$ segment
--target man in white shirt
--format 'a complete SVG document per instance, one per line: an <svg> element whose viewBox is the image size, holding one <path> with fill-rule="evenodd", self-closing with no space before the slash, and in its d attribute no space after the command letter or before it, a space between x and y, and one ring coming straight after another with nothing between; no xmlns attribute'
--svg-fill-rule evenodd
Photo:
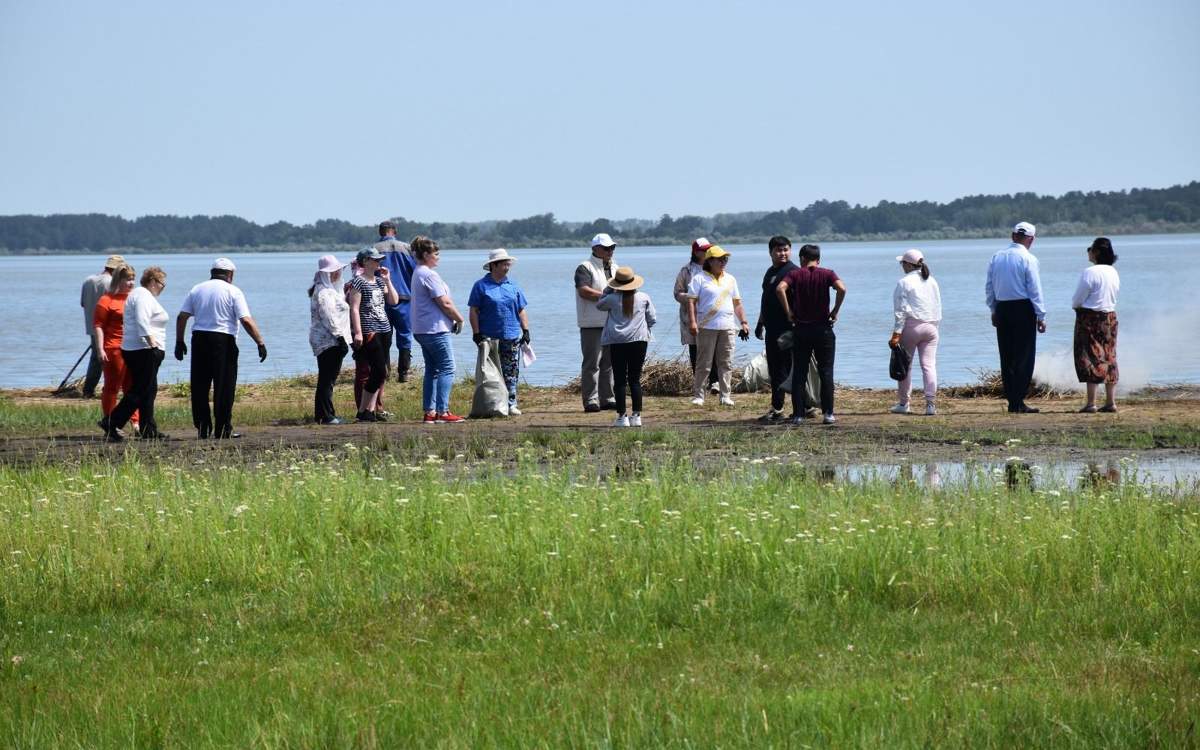
<svg viewBox="0 0 1200 750"><path fill-rule="evenodd" d="M608 316L607 312L597 309L596 304L616 271L612 262L616 244L609 234L601 233L592 238L592 255L576 268L574 276L577 322L580 332L582 358L581 373L581 392L585 412L597 412L603 409L616 409L614 381L609 348L601 345L601 336Z"/></svg>
<svg viewBox="0 0 1200 750"><path fill-rule="evenodd" d="M193 421L200 438L224 439L241 436L232 431L231 419L237 378L238 351L236 338L241 323L257 345L260 362L265 361L267 352L261 333L251 315L243 293L232 282L236 267L227 257L214 260L209 280L194 286L185 299L176 321L177 336L175 350L175 358L181 362L189 350L184 342L187 320L194 316L190 378ZM212 407L210 412L209 399L210 388L212 392Z"/></svg>
<svg viewBox="0 0 1200 750"><path fill-rule="evenodd" d="M107 292L112 279L111 272L126 262L121 255L109 255L101 272L87 277L82 284L80 302L85 317L85 332L91 345L93 340L94 328L94 310L99 299ZM82 389L84 398L93 398L102 372L102 366L97 349L92 344L90 358Z"/></svg>
<svg viewBox="0 0 1200 750"><path fill-rule="evenodd" d="M1036 235L1034 224L1022 221L1013 227L1010 246L994 254L989 264L985 291L992 322L997 332L1001 374L1009 413L1036 413L1040 410L1027 405L1024 400L1031 384L1036 354L1036 334L1046 332L1045 307L1042 296L1038 259L1029 252Z"/></svg>

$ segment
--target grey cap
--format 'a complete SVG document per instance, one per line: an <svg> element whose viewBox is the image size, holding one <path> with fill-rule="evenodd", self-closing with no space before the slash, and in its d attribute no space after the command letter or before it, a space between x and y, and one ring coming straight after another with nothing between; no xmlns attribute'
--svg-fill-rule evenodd
<svg viewBox="0 0 1200 750"><path fill-rule="evenodd" d="M367 260L382 260L385 256L374 247L368 247L359 251L356 258L356 262L361 266Z"/></svg>

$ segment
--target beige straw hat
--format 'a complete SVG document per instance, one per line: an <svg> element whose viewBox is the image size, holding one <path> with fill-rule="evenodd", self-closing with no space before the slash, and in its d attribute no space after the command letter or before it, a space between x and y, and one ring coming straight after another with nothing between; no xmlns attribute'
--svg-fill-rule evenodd
<svg viewBox="0 0 1200 750"><path fill-rule="evenodd" d="M610 281L609 286L616 291L629 291L639 289L644 283L644 278L634 273L633 269L627 266L617 267L613 280Z"/></svg>

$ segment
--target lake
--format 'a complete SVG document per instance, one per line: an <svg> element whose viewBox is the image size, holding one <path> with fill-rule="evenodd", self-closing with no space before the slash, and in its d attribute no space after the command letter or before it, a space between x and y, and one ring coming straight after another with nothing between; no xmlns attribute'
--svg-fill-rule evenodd
<svg viewBox="0 0 1200 750"><path fill-rule="evenodd" d="M895 257L911 246L921 248L942 289L944 313L939 351L939 379L943 385L975 383L978 371L998 368L995 339L984 300L985 270L991 254L1007 244L1006 239L984 240L824 243L822 264L839 273L849 290L837 327L836 380L844 385L881 387L893 385L887 375L892 290L901 273ZM1119 358L1124 389L1150 383L1200 383L1200 346L1194 338L1200 330L1200 234L1114 237L1121 277ZM0 328L0 387L56 386L87 345L78 299L81 281L104 265L102 254L0 258L4 278L28 278L2 301L5 325ZM230 254L238 267L235 282L244 292L269 347L269 360L258 364L252 342L242 333L240 377L243 383L315 371L315 359L308 344L309 302L306 293L319 253ZM591 252L586 248L513 250L518 260L510 276L525 289L537 362L522 375L532 385L559 385L578 375L579 352L572 283L574 267ZM1070 352L1074 315L1069 303L1092 237L1048 237L1035 242L1048 309L1048 332L1038 339L1038 375L1067 386L1075 381ZM647 279L645 288L657 306L660 320L650 347L651 357L672 358L686 355L679 341L677 306L670 293L675 274L688 258L688 247L618 247L615 262L631 266ZM173 319L168 328L168 357L159 376L164 383L187 379L187 365L169 356L174 342L174 318L189 287L207 278L213 254L127 255L139 274L148 265L161 265L169 275L161 300ZM760 303L760 281L770 262L765 246L733 246L729 271L738 279L752 326ZM439 269L463 315L470 287L481 275L487 251L445 250ZM474 349L468 331L453 340L459 375L474 373ZM763 348L753 339L737 345L737 358L747 360Z"/></svg>

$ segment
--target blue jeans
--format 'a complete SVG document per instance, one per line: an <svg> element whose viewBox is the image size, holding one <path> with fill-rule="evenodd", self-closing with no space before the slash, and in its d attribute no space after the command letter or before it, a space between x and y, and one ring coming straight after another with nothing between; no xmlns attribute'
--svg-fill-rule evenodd
<svg viewBox="0 0 1200 750"><path fill-rule="evenodd" d="M424 411L444 414L449 412L449 401L455 368L450 334L446 332L432 334L415 334L414 336L420 346L424 359L424 373L422 394Z"/></svg>
<svg viewBox="0 0 1200 750"><path fill-rule="evenodd" d="M411 333L410 314L410 302L405 301L394 307L389 306L385 308L387 316L393 328L394 341L398 350L411 350L412 344L410 337Z"/></svg>

